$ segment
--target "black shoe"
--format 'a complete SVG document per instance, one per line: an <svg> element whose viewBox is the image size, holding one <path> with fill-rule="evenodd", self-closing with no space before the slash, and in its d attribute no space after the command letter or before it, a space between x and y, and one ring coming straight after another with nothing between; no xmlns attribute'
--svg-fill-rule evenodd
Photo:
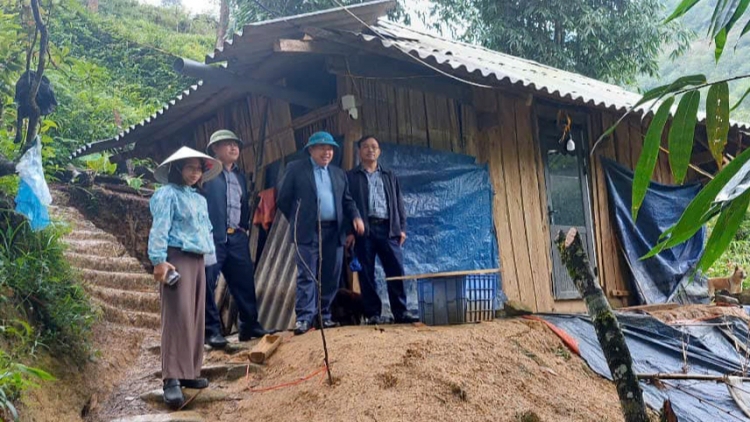
<svg viewBox="0 0 750 422"><path fill-rule="evenodd" d="M204 389L208 387L209 383L208 379L204 378L197 378L195 379L180 379L179 382L180 385L185 388L196 389Z"/></svg>
<svg viewBox="0 0 750 422"><path fill-rule="evenodd" d="M221 349L225 348L228 343L225 337L220 334L214 334L206 337L205 343L213 348L217 349Z"/></svg>
<svg viewBox="0 0 750 422"><path fill-rule="evenodd" d="M307 332L311 329L310 323L309 323L305 321L297 321L295 325L294 331L294 335L301 335Z"/></svg>
<svg viewBox="0 0 750 422"><path fill-rule="evenodd" d="M279 331L277 330L267 330L259 325L253 329L240 331L239 336L239 341L242 342L249 341L254 338L261 338L268 334L273 334Z"/></svg>
<svg viewBox="0 0 750 422"><path fill-rule="evenodd" d="M386 323L384 319L380 316L376 315L377 316L372 316L365 319L365 325L382 325Z"/></svg>
<svg viewBox="0 0 750 422"><path fill-rule="evenodd" d="M165 379L163 385L163 399L166 404L173 409L178 409L184 404L185 400L184 396L181 389L180 381L176 379Z"/></svg>
<svg viewBox="0 0 750 422"><path fill-rule="evenodd" d="M395 319L395 323L398 324L410 324L419 322L419 318L414 317L410 315L407 314Z"/></svg>
<svg viewBox="0 0 750 422"><path fill-rule="evenodd" d="M328 329L332 328L336 328L340 326L340 324L339 323L329 319L323 321L323 328Z"/></svg>

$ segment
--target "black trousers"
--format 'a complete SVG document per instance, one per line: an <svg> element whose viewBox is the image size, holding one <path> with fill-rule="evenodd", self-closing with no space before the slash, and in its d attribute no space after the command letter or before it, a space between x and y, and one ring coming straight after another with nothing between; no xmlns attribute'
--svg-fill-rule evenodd
<svg viewBox="0 0 750 422"><path fill-rule="evenodd" d="M398 277L404 275L402 249L399 243L400 239L389 237L389 231L390 227L387 220L370 220L368 235L357 239L355 246L356 253L362 267L360 274L360 284L364 306L365 317L381 316L382 303L377 291L377 285L375 277L375 258L379 258L384 270L386 277ZM392 314L397 321L404 317L407 311L405 290L403 281L390 281L386 283Z"/></svg>
<svg viewBox="0 0 750 422"><path fill-rule="evenodd" d="M207 337L221 333L221 322L219 312L215 304L214 294L219 276L222 272L228 284L229 291L238 308L239 316L239 328L241 332L259 326L257 303L254 280L254 266L250 258L249 243L248 236L239 230L234 233L227 235L227 242L222 244L215 243L217 263L206 268L206 306L205 331Z"/></svg>

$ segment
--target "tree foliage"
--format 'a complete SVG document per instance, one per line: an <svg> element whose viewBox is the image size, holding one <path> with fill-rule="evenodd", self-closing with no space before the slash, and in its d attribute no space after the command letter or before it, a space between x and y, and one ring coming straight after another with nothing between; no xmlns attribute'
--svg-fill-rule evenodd
<svg viewBox="0 0 750 422"><path fill-rule="evenodd" d="M661 235L660 242L644 258L652 257L664 250L680 244L691 238L703 225L715 218L715 225L721 230L713 230L707 242L705 250L698 265L699 270L707 271L725 252L741 226L750 202L750 150L746 149L725 165L724 152L729 131L731 110L747 98L745 94L730 109L730 85L750 77L749 75L738 74L725 79L708 81L705 75L684 76L671 83L654 88L645 93L638 105L651 103L651 107L661 104L655 118L651 122L647 133L662 133L666 120L662 114L665 107L680 98L680 105L673 119L669 135L670 154L684 158L670 161L671 170L677 182L682 182L690 161L683 157L691 155L694 141L694 131L685 129L695 126L699 118L697 103L700 99L699 95L705 91L705 117L708 146L720 170L690 203L677 223ZM736 44L750 29L750 24L737 25L747 19L749 0L715 1L711 15L703 13L703 19L708 18L707 37L713 41L713 58L718 62L727 51L726 46L733 33ZM632 211L635 216L644 198L640 193L646 189L653 173L653 168L639 164L647 158L658 153L659 143L649 143L647 136L636 171L633 188ZM706 6L707 0L680 0L666 22L681 18L700 5Z"/></svg>
<svg viewBox="0 0 750 422"><path fill-rule="evenodd" d="M673 56L684 52L692 34L675 21L665 25L662 21L666 11L659 0L582 0L578 1L560 0L434 0L430 13L424 20L440 31L447 32L464 41L482 45L488 48L614 83L633 83L639 74L656 75L658 71L658 58L663 46L672 46Z"/></svg>

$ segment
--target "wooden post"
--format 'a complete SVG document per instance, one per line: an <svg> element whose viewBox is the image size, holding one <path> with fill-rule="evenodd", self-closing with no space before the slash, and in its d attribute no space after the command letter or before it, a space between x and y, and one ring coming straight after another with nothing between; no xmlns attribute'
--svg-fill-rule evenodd
<svg viewBox="0 0 750 422"><path fill-rule="evenodd" d="M632 358L615 315L606 298L598 282L592 273L588 257L583 246L580 236L575 228L571 228L566 237L561 230L556 240L556 244L570 276L585 302L604 355L615 383L626 422L649 422L637 375L633 372Z"/></svg>
<svg viewBox="0 0 750 422"><path fill-rule="evenodd" d="M354 144L363 134L362 122L363 116L361 107L358 106L359 115L357 119L352 119L347 111L341 109L338 114L338 129L340 134L344 136L343 144L341 149L342 157L342 169L349 170L354 167L354 156L356 148ZM337 90L338 96L337 100L340 107L341 101L341 97L345 95L356 95L353 85L353 82L344 76L337 76ZM357 98L357 103L359 103L359 98Z"/></svg>
<svg viewBox="0 0 750 422"><path fill-rule="evenodd" d="M255 347L251 350L249 358L254 364L263 364L276 350L281 342L281 336L277 335L265 335Z"/></svg>

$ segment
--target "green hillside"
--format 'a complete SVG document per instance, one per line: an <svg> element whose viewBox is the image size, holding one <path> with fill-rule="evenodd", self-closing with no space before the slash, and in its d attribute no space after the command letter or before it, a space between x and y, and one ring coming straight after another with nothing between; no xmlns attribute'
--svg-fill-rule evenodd
<svg viewBox="0 0 750 422"><path fill-rule="evenodd" d="M92 13L78 0L62 0L52 8L49 26L52 62L45 73L53 85L60 106L47 120L43 141L52 148L45 150L51 164L63 164L68 153L81 143L108 138L116 134L123 128L138 122L149 115L193 81L173 73L171 66L176 56L200 60L213 48L216 22L209 16L191 16L181 8L161 8L140 4L135 0L101 0L98 12ZM0 57L13 57L17 64L6 68L2 75L6 90L2 94L3 111L0 132L0 151L12 156L14 149L12 142L15 117L12 95L12 84L25 68L25 51L28 45L28 35L18 21L23 22L24 12L16 1L2 1L0 21Z"/></svg>
<svg viewBox="0 0 750 422"><path fill-rule="evenodd" d="M689 52L673 61L669 57L671 49L667 47L660 58L660 78L644 78L639 81L639 87L645 90L674 80L681 76L692 74L705 74L709 80L715 80L743 74L750 74L750 38L746 36L737 44L738 29L731 34L727 43L727 48L718 63L714 60L714 46L706 36L709 24L709 19L713 11L715 1L704 2L699 3L681 19L682 23L696 34ZM733 103L738 100L750 85L750 80L731 84L730 98ZM733 115L734 120L750 121L750 101L746 101ZM680 0L664 0L667 9L672 11ZM746 17L743 22L739 22L736 27L743 28L747 19Z"/></svg>

